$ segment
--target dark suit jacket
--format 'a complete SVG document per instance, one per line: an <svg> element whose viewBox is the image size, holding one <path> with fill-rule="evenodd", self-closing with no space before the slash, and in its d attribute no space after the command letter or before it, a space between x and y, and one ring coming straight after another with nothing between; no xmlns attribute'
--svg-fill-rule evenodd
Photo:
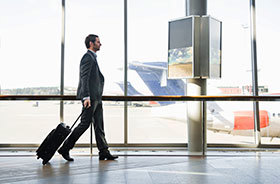
<svg viewBox="0 0 280 184"><path fill-rule="evenodd" d="M91 100L101 100L104 86L104 78L101 72L100 71L96 58L92 52L88 51L86 52L82 58L80 64L80 72L79 83L77 93L77 97L78 99L82 99L89 96Z"/></svg>

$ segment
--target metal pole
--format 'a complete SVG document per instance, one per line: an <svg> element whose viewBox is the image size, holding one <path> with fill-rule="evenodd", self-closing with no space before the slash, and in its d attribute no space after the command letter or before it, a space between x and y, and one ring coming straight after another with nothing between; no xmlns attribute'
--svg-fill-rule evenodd
<svg viewBox="0 0 280 184"><path fill-rule="evenodd" d="M187 113L188 135L188 149L191 154L205 155L207 147L207 138L206 134L207 124L207 120L206 115L207 117L206 108L207 104L204 100L203 102L188 102ZM186 16L194 15L198 15L202 16L207 14L207 0L186 0ZM187 95L193 96L200 95L206 95L207 88L206 87L207 84L206 79L199 78L201 79L187 79Z"/></svg>
<svg viewBox="0 0 280 184"><path fill-rule="evenodd" d="M90 125L90 154L92 157L93 153L93 143L92 145L93 141L93 122L91 122Z"/></svg>
<svg viewBox="0 0 280 184"><path fill-rule="evenodd" d="M127 58L127 24L127 0L124 0L124 96L127 96L127 68L128 70L127 63L128 63ZM124 101L124 145L127 145L128 143L128 114L127 101Z"/></svg>
<svg viewBox="0 0 280 184"><path fill-rule="evenodd" d="M189 152L194 153L196 153L204 155L206 151L207 145L207 141L206 131L207 127L206 123L207 119L206 108L207 103L205 101L199 102L194 102L189 101L188 103L187 101L187 113L188 135L188 148ZM194 95L206 95L206 79L188 79L187 90L187 95L191 96Z"/></svg>
<svg viewBox="0 0 280 184"><path fill-rule="evenodd" d="M255 4L255 0L250 0L250 23L251 43L251 52L252 72L252 76L253 94L254 96L258 96L258 77L257 58L256 39L256 21ZM255 101L254 101L253 105L254 111L254 130L255 144L259 146L261 143L260 125L259 110L259 102Z"/></svg>
<svg viewBox="0 0 280 184"><path fill-rule="evenodd" d="M64 95L64 61L65 39L65 0L62 0L62 28L61 45L61 73L60 90L60 95ZM60 122L63 122L64 120L63 106L63 102L61 99L60 104Z"/></svg>
<svg viewBox="0 0 280 184"><path fill-rule="evenodd" d="M186 16L193 15L206 15L207 13L207 0L186 0Z"/></svg>

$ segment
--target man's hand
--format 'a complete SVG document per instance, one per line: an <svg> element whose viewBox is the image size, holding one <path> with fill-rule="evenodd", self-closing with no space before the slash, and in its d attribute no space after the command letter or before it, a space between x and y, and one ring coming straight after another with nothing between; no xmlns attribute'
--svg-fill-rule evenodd
<svg viewBox="0 0 280 184"><path fill-rule="evenodd" d="M83 103L84 107L86 108L90 108L91 107L91 103L90 99L86 99Z"/></svg>

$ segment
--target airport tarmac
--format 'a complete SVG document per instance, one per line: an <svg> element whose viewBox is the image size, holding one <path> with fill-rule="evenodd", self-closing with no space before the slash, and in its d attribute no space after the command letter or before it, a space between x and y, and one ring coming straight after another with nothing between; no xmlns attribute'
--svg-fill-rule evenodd
<svg viewBox="0 0 280 184"><path fill-rule="evenodd" d="M38 104L33 101L0 101L0 140L1 140L0 144L15 144L20 143L29 144L39 144L53 128L57 126L60 121L59 114L59 101L39 101ZM128 143L188 143L187 128L187 118L174 119L174 113L176 113L176 109L172 108L168 109L163 107L142 107L128 106ZM105 132L108 143L124 143L124 112L122 103L104 102L104 110ZM233 144L254 144L254 136L247 136L233 135L221 132L216 132L207 130L207 142L210 143ZM81 111L81 105L78 101L72 102L66 101L64 107L64 122L68 125L72 125L72 124ZM280 144L280 138L262 137L262 143L267 144ZM88 130L80 139L78 143L90 143L90 131ZM158 112L163 111L165 115L163 117L162 114ZM170 118L167 117L170 113Z"/></svg>

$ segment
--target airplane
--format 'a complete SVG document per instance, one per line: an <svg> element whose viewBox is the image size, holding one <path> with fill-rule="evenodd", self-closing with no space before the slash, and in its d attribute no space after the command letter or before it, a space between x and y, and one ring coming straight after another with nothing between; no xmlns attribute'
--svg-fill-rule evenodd
<svg viewBox="0 0 280 184"><path fill-rule="evenodd" d="M139 96L144 94L150 96L178 95L185 95L185 81L181 80L173 80L167 79L167 64L163 62L143 63L138 62L134 62L129 64L128 69L129 69L128 73L129 79L134 79L129 81L128 82L128 96ZM150 105L159 105L163 106L173 104L177 103L173 101L166 102L161 101L157 102L150 102ZM123 81L118 83L122 90L124 89Z"/></svg>
<svg viewBox="0 0 280 184"><path fill-rule="evenodd" d="M128 81L128 96L137 96L146 95L150 96L179 95L186 95L187 84L185 79L168 79L167 74L167 62L141 62L135 61L128 64L128 79L132 79ZM253 109L252 102L236 102L238 103L230 102L232 104L228 106L228 102L219 102L207 101L207 129L211 131L235 135L252 136L253 134L254 126ZM186 107L187 107L185 102L177 102L173 101L163 102L159 101L160 102L136 102L129 104L136 106L154 106L152 110L156 116L163 118L172 118L181 121L186 122L187 112ZM271 105L261 105L265 108L260 109L260 116L261 136L265 136L273 138L276 137L280 137L280 120L279 122L280 113L269 113L275 111L276 107L272 107ZM245 93L250 93L251 88L249 84L248 86L236 87L214 87L218 95L241 95ZM123 82L116 82L123 91L124 89ZM267 92L269 90L264 86L259 87L263 92Z"/></svg>

